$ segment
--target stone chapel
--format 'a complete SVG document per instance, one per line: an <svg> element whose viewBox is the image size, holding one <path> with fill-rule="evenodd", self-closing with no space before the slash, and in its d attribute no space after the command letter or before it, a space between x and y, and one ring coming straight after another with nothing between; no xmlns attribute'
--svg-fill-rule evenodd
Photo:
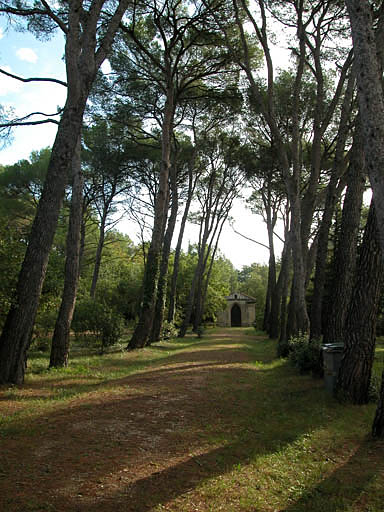
<svg viewBox="0 0 384 512"><path fill-rule="evenodd" d="M243 293L233 292L232 294L226 297L227 305L226 309L223 311L218 313L217 324L223 327L246 327L254 325L256 314L255 307L256 299Z"/></svg>

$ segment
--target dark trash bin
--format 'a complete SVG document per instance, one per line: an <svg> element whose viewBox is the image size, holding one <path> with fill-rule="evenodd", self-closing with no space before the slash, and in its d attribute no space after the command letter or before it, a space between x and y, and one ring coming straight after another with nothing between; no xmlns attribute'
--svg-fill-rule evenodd
<svg viewBox="0 0 384 512"><path fill-rule="evenodd" d="M329 344L324 344L322 347L323 356L324 374L324 381L326 390L333 395L335 388L336 384L339 370L343 353L343 343L331 343Z"/></svg>

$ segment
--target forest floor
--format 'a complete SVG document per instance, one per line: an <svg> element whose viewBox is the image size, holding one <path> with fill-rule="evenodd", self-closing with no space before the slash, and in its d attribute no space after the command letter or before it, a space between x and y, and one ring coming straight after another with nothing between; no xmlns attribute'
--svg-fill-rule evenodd
<svg viewBox="0 0 384 512"><path fill-rule="evenodd" d="M130 353L121 350L102 356L79 354L74 356L68 370L46 371L47 356L32 357L24 387L0 387L0 512L168 512L345 511L384 512L384 442L371 440L369 433L376 405L358 406L341 405L326 393L322 381L298 374L286 361L275 359L275 343L255 334L253 329L213 329L200 340L191 336Z"/></svg>

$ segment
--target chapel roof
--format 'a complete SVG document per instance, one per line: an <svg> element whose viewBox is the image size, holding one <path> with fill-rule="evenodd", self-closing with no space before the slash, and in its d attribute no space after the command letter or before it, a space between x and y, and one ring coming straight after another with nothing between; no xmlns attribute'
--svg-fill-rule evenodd
<svg viewBox="0 0 384 512"><path fill-rule="evenodd" d="M230 295L225 297L227 301L237 300L238 301L244 301L250 303L256 302L256 300L255 298L244 293L236 292L232 292Z"/></svg>

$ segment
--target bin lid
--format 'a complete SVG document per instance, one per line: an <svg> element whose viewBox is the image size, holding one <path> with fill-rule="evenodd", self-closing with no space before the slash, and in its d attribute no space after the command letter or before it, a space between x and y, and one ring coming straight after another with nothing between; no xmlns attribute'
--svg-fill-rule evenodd
<svg viewBox="0 0 384 512"><path fill-rule="evenodd" d="M325 344L322 346L322 350L326 352L342 352L344 347L344 343L340 342L336 342L334 343Z"/></svg>

